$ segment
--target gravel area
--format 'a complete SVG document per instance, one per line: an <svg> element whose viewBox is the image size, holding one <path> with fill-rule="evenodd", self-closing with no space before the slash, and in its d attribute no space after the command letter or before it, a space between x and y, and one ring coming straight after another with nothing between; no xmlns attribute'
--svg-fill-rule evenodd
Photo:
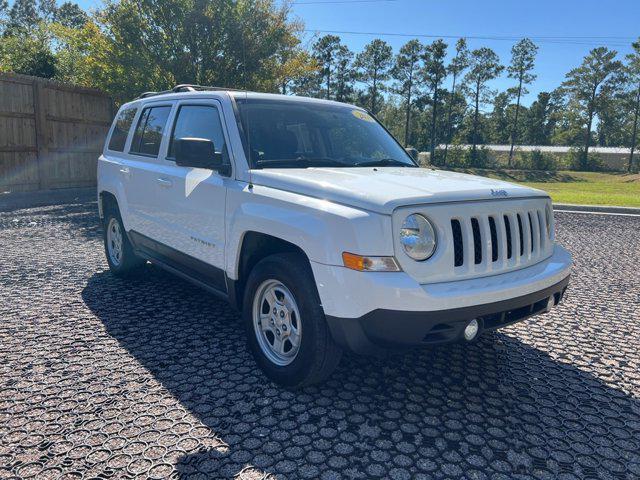
<svg viewBox="0 0 640 480"><path fill-rule="evenodd" d="M550 313L485 336L475 343L448 345L375 359L347 355L328 383L298 392L285 391L264 379L247 351L236 311L206 293L150 265L138 279L123 281L107 272L94 202L15 210L0 214L0 478L126 478L373 478L570 479L575 478L640 479L640 217L556 213L558 238L575 256L574 274L564 303Z"/></svg>

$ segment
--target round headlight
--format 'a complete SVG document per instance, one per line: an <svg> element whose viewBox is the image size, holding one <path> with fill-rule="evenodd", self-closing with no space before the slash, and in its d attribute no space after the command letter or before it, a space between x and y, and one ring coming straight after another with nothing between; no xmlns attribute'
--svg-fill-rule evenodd
<svg viewBox="0 0 640 480"><path fill-rule="evenodd" d="M431 223L423 216L419 214L410 214L404 221L400 233L400 242L406 254L413 259L417 261L422 261L431 257L435 251L436 245L436 236L435 231Z"/></svg>

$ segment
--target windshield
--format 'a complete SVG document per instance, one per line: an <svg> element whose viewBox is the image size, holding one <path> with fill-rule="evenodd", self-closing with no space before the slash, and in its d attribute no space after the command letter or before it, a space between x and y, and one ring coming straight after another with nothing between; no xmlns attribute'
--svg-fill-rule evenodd
<svg viewBox="0 0 640 480"><path fill-rule="evenodd" d="M345 105L266 99L236 98L243 127L248 136L247 146L250 151L251 168L297 168L320 167L395 166L416 167L412 159L387 131L371 116L363 110Z"/></svg>

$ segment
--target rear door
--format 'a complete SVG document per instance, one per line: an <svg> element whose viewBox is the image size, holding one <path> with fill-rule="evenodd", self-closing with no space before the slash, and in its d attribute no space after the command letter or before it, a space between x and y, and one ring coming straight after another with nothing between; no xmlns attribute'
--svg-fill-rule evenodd
<svg viewBox="0 0 640 480"><path fill-rule="evenodd" d="M162 239L162 228L156 215L158 198L159 180L158 170L162 164L162 160L159 156L165 140L168 120L172 109L172 102L155 102L145 104L138 116L127 155L123 162L121 172L128 202L131 222L130 228L136 232L150 238L157 240Z"/></svg>
<svg viewBox="0 0 640 480"><path fill-rule="evenodd" d="M174 143L176 139L189 137L207 139L213 141L216 151L221 153L230 163L227 146L229 142L220 103L214 99L206 100L184 100L177 103L168 140L167 151L160 173L160 189L158 197L157 210L154 215L161 219L165 230L164 243L172 249L166 253L174 256L183 271L222 291L226 290L224 279L226 189L231 180L213 170L178 166L174 160Z"/></svg>

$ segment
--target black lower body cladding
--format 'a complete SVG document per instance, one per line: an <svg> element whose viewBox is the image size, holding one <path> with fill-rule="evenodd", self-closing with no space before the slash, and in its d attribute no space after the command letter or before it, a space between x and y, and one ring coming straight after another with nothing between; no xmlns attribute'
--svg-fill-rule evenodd
<svg viewBox="0 0 640 480"><path fill-rule="evenodd" d="M453 309L436 311L413 311L375 310L359 318L342 318L327 316L327 321L336 342L343 347L362 354L372 354L387 349L443 343L464 339L463 332L469 321L476 319L479 324L479 333L503 327L547 311L550 300L554 306L562 300L569 281L568 276L559 282L547 288L522 296L497 302Z"/></svg>

